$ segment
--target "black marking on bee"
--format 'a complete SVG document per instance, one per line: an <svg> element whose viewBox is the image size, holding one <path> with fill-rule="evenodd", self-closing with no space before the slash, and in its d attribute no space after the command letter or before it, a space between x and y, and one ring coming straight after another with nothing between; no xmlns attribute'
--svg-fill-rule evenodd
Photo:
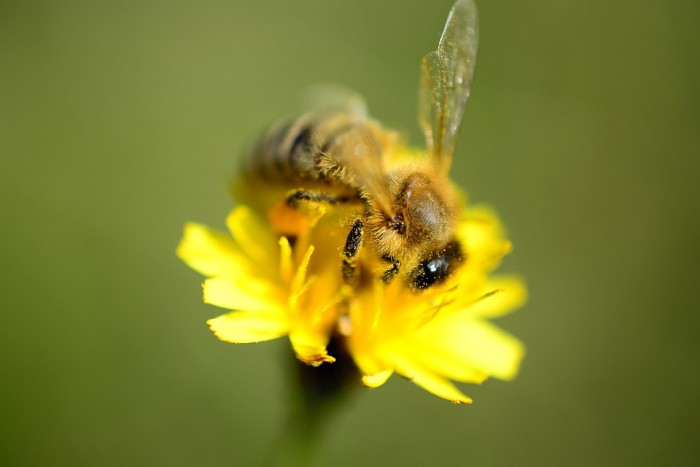
<svg viewBox="0 0 700 467"><path fill-rule="evenodd" d="M340 126L334 130L331 134L327 136L324 142L321 146L320 151L321 154L326 154L330 153L332 148L338 144L342 137L357 127L357 123L352 123Z"/></svg>
<svg viewBox="0 0 700 467"><path fill-rule="evenodd" d="M435 255L421 262L411 275L412 277L411 282L413 287L420 290L426 289L434 285L444 282L452 273L455 266L464 261L464 257L457 241L453 240L442 250Z"/></svg>
<svg viewBox="0 0 700 467"><path fill-rule="evenodd" d="M343 252L344 257L341 270L344 281L348 284L353 286L357 285L358 280L356 270L356 257L362 243L364 223L358 218L354 223L347 237Z"/></svg>
<svg viewBox="0 0 700 467"><path fill-rule="evenodd" d="M386 284L388 284L398 275L401 264L399 260L394 257L390 255L383 255L382 259L392 264L391 268L383 272L382 277L382 281Z"/></svg>
<svg viewBox="0 0 700 467"><path fill-rule="evenodd" d="M389 227L397 232L403 236L406 232L406 227L403 214L399 213L392 217L389 221ZM387 258L382 258L385 259Z"/></svg>
<svg viewBox="0 0 700 467"><path fill-rule="evenodd" d="M292 143L287 156L289 164L293 168L295 165L297 160L303 154L311 149L311 144L312 130L314 125L311 122L300 129Z"/></svg>
<svg viewBox="0 0 700 467"><path fill-rule="evenodd" d="M347 237L346 242L344 249L344 254L346 258L354 258L356 255L361 245L362 241L362 237L364 225L361 219L357 219L354 223Z"/></svg>
<svg viewBox="0 0 700 467"><path fill-rule="evenodd" d="M345 203L350 201L352 199L347 196L336 196L329 194L310 191L299 189L291 193L286 200L287 205L293 207L297 207L300 201L315 202L319 203L324 202L331 204Z"/></svg>

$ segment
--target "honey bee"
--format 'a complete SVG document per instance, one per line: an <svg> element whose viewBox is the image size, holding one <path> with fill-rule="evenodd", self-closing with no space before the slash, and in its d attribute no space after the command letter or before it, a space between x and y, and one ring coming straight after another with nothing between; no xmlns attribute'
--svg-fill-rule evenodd
<svg viewBox="0 0 700 467"><path fill-rule="evenodd" d="M249 156L242 177L253 192L272 187L285 190L284 205L295 210L302 203L324 203L337 206L359 206L342 250L340 270L345 281L352 285L358 283L357 255L360 249L369 247L378 260L387 266L380 271L381 280L388 284L400 275L411 290L418 291L444 282L466 259L466 252L455 235L459 211L459 198L448 176L458 131L470 92L475 63L478 37L477 11L473 0L457 0L450 12L437 48L422 59L419 99L419 119L427 142L427 156L420 160L396 157L406 152L397 133L386 129L368 117L363 105L353 98L342 98L304 115L292 122L273 128Z"/></svg>

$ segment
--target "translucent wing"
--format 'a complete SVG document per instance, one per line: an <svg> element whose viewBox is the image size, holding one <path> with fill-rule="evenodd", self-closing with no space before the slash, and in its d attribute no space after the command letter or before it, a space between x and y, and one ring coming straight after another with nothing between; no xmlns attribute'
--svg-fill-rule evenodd
<svg viewBox="0 0 700 467"><path fill-rule="evenodd" d="M384 212L389 219L395 215L391 194L388 188L382 150L382 131L367 121L361 124L354 125L352 131L343 132L328 149L327 155L338 161L338 165L349 170L349 176L356 186L360 187L363 194L374 200L378 208Z"/></svg>
<svg viewBox="0 0 700 467"><path fill-rule="evenodd" d="M361 187L364 194L374 200L382 211L389 217L393 216L392 197L387 187L381 140L381 132L376 131L374 124L370 122L366 104L361 95L350 89L339 85L329 84L319 84L308 89L304 95L304 106L307 111L324 116L328 128L338 127L331 132L341 135L331 140L326 156L336 160L338 165L346 168L350 171L349 175L357 186ZM343 131L337 130L345 126L352 127L354 131Z"/></svg>
<svg viewBox="0 0 700 467"><path fill-rule="evenodd" d="M388 218L393 218L395 214L393 198L388 187L386 177L386 170L382 153L382 148L376 134L370 131L366 131L364 142L360 142L356 147L355 156L351 164L358 182L363 186L365 193L371 197Z"/></svg>
<svg viewBox="0 0 700 467"><path fill-rule="evenodd" d="M428 149L441 171L447 173L450 167L457 135L470 92L474 71L478 41L478 26L476 5L473 0L457 0L450 12L437 49L423 57L419 101L419 116L426 138Z"/></svg>
<svg viewBox="0 0 700 467"><path fill-rule="evenodd" d="M318 84L307 88L303 95L303 104L302 109L306 112L311 112L325 114L347 113L356 116L367 116L368 112L366 103L363 97L358 93L348 88L334 84Z"/></svg>

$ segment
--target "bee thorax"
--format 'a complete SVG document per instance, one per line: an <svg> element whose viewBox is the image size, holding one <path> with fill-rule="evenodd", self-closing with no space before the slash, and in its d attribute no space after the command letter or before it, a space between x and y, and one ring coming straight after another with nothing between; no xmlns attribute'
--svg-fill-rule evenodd
<svg viewBox="0 0 700 467"><path fill-rule="evenodd" d="M402 214L405 224L405 233L408 244L414 248L419 248L423 245L443 244L452 236L454 220L454 203L453 198L442 183L436 182L433 177L421 172L414 172L406 177L396 200L396 204Z"/></svg>

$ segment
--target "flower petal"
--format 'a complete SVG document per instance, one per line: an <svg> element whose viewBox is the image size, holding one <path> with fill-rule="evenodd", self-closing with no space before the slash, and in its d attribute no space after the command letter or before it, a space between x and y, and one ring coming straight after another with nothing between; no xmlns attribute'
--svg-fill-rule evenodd
<svg viewBox="0 0 700 467"><path fill-rule="evenodd" d="M302 361L313 366L319 366L322 362L327 362L331 363L335 362L335 358L327 353L327 345L329 338L328 333L312 327L298 325L290 331L289 337L298 358Z"/></svg>
<svg viewBox="0 0 700 467"><path fill-rule="evenodd" d="M446 379L418 365L414 362L410 360L398 357L394 359L394 364L396 371L416 384L426 390L438 396L456 403L472 404L472 399L464 394L452 383Z"/></svg>
<svg viewBox="0 0 700 467"><path fill-rule="evenodd" d="M315 249L313 245L310 245L307 249L291 281L290 290L290 302L295 304L298 298L305 290L306 278L308 268L311 257Z"/></svg>
<svg viewBox="0 0 700 467"><path fill-rule="evenodd" d="M292 274L292 263L293 259L291 246L288 239L285 237L280 237L278 242L280 250L280 275L283 281L290 281Z"/></svg>
<svg viewBox="0 0 700 467"><path fill-rule="evenodd" d="M250 343L271 340L286 335L289 327L285 314L283 312L271 311L234 311L209 320L207 322L213 332L220 340L233 343Z"/></svg>
<svg viewBox="0 0 700 467"><path fill-rule="evenodd" d="M362 378L362 384L370 388L376 388L384 384L390 378L394 371L391 370L385 370L385 371L370 375L364 375Z"/></svg>
<svg viewBox="0 0 700 467"><path fill-rule="evenodd" d="M488 281L485 288L490 291L499 291L493 295L469 305L468 310L469 315L473 317L488 318L496 318L508 314L523 305L527 299L527 290L525 284L519 277L511 276L499 276ZM455 308L459 307L459 303L455 303Z"/></svg>
<svg viewBox="0 0 700 467"><path fill-rule="evenodd" d="M441 342L419 342L418 339L408 339L405 345L402 354L406 359L410 358L412 362L436 374L452 380L477 384L480 384L488 378L489 374L476 367L470 360L466 359L449 346L445 345Z"/></svg>
<svg viewBox="0 0 700 467"><path fill-rule="evenodd" d="M284 313L285 298L277 287L263 280L246 280L239 277L230 277L226 276L204 280L203 287L204 302L213 305L233 310L245 310L249 311L260 310L266 310Z"/></svg>
<svg viewBox="0 0 700 467"><path fill-rule="evenodd" d="M256 262L262 264L277 264L278 262L276 255L279 249L275 238L271 231L263 225L250 208L241 205L234 208L226 219L226 223L236 241L243 251L252 259Z"/></svg>
<svg viewBox="0 0 700 467"><path fill-rule="evenodd" d="M307 346L296 343L292 340L292 345L298 359L307 364L316 367L320 366L323 363L333 363L337 360L333 356L329 355L325 346Z"/></svg>
<svg viewBox="0 0 700 467"><path fill-rule="evenodd" d="M467 217L461 224L458 230L458 236L466 247L469 258L465 269L486 272L496 267L504 255L510 251L511 243L504 238L503 229L496 214L489 207L479 206L471 209Z"/></svg>
<svg viewBox="0 0 700 467"><path fill-rule="evenodd" d="M462 368L508 380L516 376L524 354L524 346L519 340L490 323L485 321L466 319L458 314L437 318L418 332L415 337L414 348L423 350L428 357L434 356L434 371L443 371L446 376L458 380L466 380L453 373ZM447 366L450 361L454 366ZM444 357L449 354L449 360Z"/></svg>
<svg viewBox="0 0 700 467"><path fill-rule="evenodd" d="M216 276L224 274L240 274L244 275L247 271L246 264L247 260L243 257L233 239L229 236L211 229L203 225L195 223L186 223L184 230L183 237L177 249L177 255L192 268L206 276Z"/></svg>
<svg viewBox="0 0 700 467"><path fill-rule="evenodd" d="M350 351L357 366L363 375L362 380L362 384L371 388L375 388L384 384L391 376L394 372L391 366L384 361L378 360L375 348L370 345L363 344L352 340L349 343L350 347Z"/></svg>

